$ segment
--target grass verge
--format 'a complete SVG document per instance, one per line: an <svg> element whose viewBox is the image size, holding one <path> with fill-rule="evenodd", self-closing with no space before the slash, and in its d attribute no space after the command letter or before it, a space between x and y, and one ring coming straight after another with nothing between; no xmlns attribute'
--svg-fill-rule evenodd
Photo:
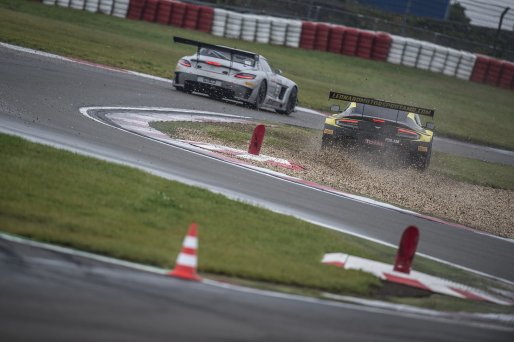
<svg viewBox="0 0 514 342"><path fill-rule="evenodd" d="M0 229L5 232L124 259L171 269L189 223L193 220L199 223L200 235L199 266L200 271L247 281L255 281L311 291L326 291L370 297L380 292L381 283L371 275L356 271L343 271L334 267L321 265L320 260L324 253L338 251L382 261L392 261L395 253L392 249L344 234L328 230L290 217L232 200L205 190L162 179L128 167L113 164L28 142L12 136L0 135L0 152L2 156L0 186ZM414 267L418 270L441 276L482 288L507 286L417 257ZM468 303L464 302L453 309L465 310ZM485 304L483 310L492 311Z"/></svg>
<svg viewBox="0 0 514 342"><path fill-rule="evenodd" d="M193 53L194 48L170 42L174 35L256 51L268 57L275 67L283 69L285 75L299 84L301 105L319 109L329 108L328 93L331 89L425 107L436 108L437 134L490 145L514 149L513 133L514 129L514 97L511 91L461 80L421 70L329 53L253 43L216 37L203 33L139 21L128 20L55 6L46 6L34 1L0 0L0 41L11 43L164 77L172 77L175 63L181 56Z"/></svg>

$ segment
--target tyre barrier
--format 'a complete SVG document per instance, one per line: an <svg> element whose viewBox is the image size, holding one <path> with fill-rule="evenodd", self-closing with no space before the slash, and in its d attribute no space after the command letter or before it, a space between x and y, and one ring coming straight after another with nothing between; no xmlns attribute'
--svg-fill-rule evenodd
<svg viewBox="0 0 514 342"><path fill-rule="evenodd" d="M503 63L503 67L499 81L498 86L505 89L514 89L514 63L508 62Z"/></svg>
<svg viewBox="0 0 514 342"><path fill-rule="evenodd" d="M345 30L346 32L346 27L344 26L339 25L335 25L331 27L329 35L328 47L328 51L335 53L341 53L344 40Z"/></svg>
<svg viewBox="0 0 514 342"><path fill-rule="evenodd" d="M115 16L121 18L125 18L127 15L129 4L129 0L115 0L114 3L112 11L112 16Z"/></svg>
<svg viewBox="0 0 514 342"><path fill-rule="evenodd" d="M402 65L404 65L410 67L415 67L417 62L420 51L421 46L421 42L420 41L408 38L405 45L404 53L402 57Z"/></svg>
<svg viewBox="0 0 514 342"><path fill-rule="evenodd" d="M159 2L158 0L147 0L143 12L142 19L149 22L153 22L156 20L157 10Z"/></svg>
<svg viewBox="0 0 514 342"><path fill-rule="evenodd" d="M255 41L259 43L266 44L270 43L271 29L271 18L266 16L258 16L257 19L257 24Z"/></svg>
<svg viewBox="0 0 514 342"><path fill-rule="evenodd" d="M184 15L184 19L182 27L187 29L191 29L196 30L197 28L199 16L200 8L200 6L192 4L186 4L186 10Z"/></svg>
<svg viewBox="0 0 514 342"><path fill-rule="evenodd" d="M172 1L168 0L159 0L157 14L156 22L157 22L164 25L168 25L170 21L171 14L173 3Z"/></svg>
<svg viewBox="0 0 514 342"><path fill-rule="evenodd" d="M380 32L374 32L330 24L293 20L250 14L244 14L206 6L202 6L171 0L40 0L43 4L101 13L123 18L142 20L202 31L221 37L233 38L267 44L284 45L290 47L324 51L388 62L394 64L408 66L456 77L460 79L496 86L506 89L514 89L514 63L464 51L460 51L431 43Z"/></svg>
<svg viewBox="0 0 514 342"><path fill-rule="evenodd" d="M316 30L314 42L314 49L317 50L323 51L327 51L328 47L330 30L331 29L331 25L324 23L318 23Z"/></svg>
<svg viewBox="0 0 514 342"><path fill-rule="evenodd" d="M57 0L56 2L56 6L57 5L61 7L69 7L70 5L71 0Z"/></svg>
<svg viewBox="0 0 514 342"><path fill-rule="evenodd" d="M431 65L432 60L435 53L436 45L428 42L422 42L418 58L416 65L416 68L424 70L429 70Z"/></svg>
<svg viewBox="0 0 514 342"><path fill-rule="evenodd" d="M358 39L357 46L355 54L356 56L361 58L370 59L373 47L374 46L375 34L374 32L370 31L361 30L358 35Z"/></svg>
<svg viewBox="0 0 514 342"><path fill-rule="evenodd" d="M85 1L83 0L71 0L70 3L69 7L73 9L79 10L83 10L85 5Z"/></svg>
<svg viewBox="0 0 514 342"><path fill-rule="evenodd" d="M288 19L285 45L289 47L295 48L299 48L300 44L301 35L302 29L302 22L298 20L289 20Z"/></svg>
<svg viewBox="0 0 514 342"><path fill-rule="evenodd" d="M211 34L215 36L221 37L224 36L225 32L228 13L229 12L223 9L215 8L214 11L214 16L213 18Z"/></svg>
<svg viewBox="0 0 514 342"><path fill-rule="evenodd" d="M245 40L246 41L254 41L256 36L257 26L257 15L245 14L243 16L241 34L241 39Z"/></svg>
<svg viewBox="0 0 514 342"><path fill-rule="evenodd" d="M242 23L243 15L239 13L230 11L229 10L227 18L227 22L225 32L225 38L239 39L241 35Z"/></svg>
<svg viewBox="0 0 514 342"><path fill-rule="evenodd" d="M200 9L197 29L202 32L208 33L211 32L213 21L214 13L214 9L210 7L206 6L201 6Z"/></svg>
<svg viewBox="0 0 514 342"><path fill-rule="evenodd" d="M457 69L458 65L460 64L460 60L462 56L461 52L457 50L453 49L448 49L448 56L442 73L448 76L455 76Z"/></svg>
<svg viewBox="0 0 514 342"><path fill-rule="evenodd" d="M357 48L359 32L359 30L354 28L348 28L345 32L344 41L342 48L342 54L349 56L354 56L356 52Z"/></svg>
<svg viewBox="0 0 514 342"><path fill-rule="evenodd" d="M393 38L389 34L382 32L376 33L374 44L372 51L371 58L378 61L386 61L391 44Z"/></svg>
<svg viewBox="0 0 514 342"><path fill-rule="evenodd" d="M406 38L399 36L393 35L392 38L391 46L386 60L388 63L397 64L401 64L404 51L405 50Z"/></svg>
<svg viewBox="0 0 514 342"><path fill-rule="evenodd" d="M487 56L482 55L478 55L476 59L472 74L471 75L470 80L474 82L480 83L484 83L488 71L491 58Z"/></svg>
<svg viewBox="0 0 514 342"><path fill-rule="evenodd" d="M467 80L469 80L475 63L476 57L474 54L468 52L462 51L461 59L456 72L456 77L460 79Z"/></svg>
<svg viewBox="0 0 514 342"><path fill-rule="evenodd" d="M503 67L503 61L492 58L490 61L489 67L485 78L485 83L490 85L497 86L498 83L501 75L502 65Z"/></svg>
<svg viewBox="0 0 514 342"><path fill-rule="evenodd" d="M99 6L99 0L86 0L84 9L89 12L94 13L98 12Z"/></svg>
<svg viewBox="0 0 514 342"><path fill-rule="evenodd" d="M317 24L316 24L312 22L308 22L304 21L303 23L302 21L302 29L300 41L300 47L304 49L308 49L310 50L314 49L314 43L315 41Z"/></svg>
<svg viewBox="0 0 514 342"><path fill-rule="evenodd" d="M184 23L184 18L186 10L186 4L184 3L179 2L175 2L172 4L172 8L170 18L170 22L169 20L170 25L177 27L182 27Z"/></svg>
<svg viewBox="0 0 514 342"><path fill-rule="evenodd" d="M272 18L271 22L271 26L270 43L274 45L285 45L286 36L287 28L287 21L283 19L276 18Z"/></svg>
<svg viewBox="0 0 514 342"><path fill-rule="evenodd" d="M100 0L99 7L99 12L107 15L111 15L112 13L113 6L114 2L114 0Z"/></svg>

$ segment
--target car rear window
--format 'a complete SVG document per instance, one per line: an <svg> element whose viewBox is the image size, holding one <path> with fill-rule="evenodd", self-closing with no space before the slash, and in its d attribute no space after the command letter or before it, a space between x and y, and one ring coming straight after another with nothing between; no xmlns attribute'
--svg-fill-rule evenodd
<svg viewBox="0 0 514 342"><path fill-rule="evenodd" d="M201 48L199 52L200 55L230 61L231 55L229 52L206 48ZM233 62L242 64L248 66L255 66L255 59L250 57L241 55L234 53L233 56Z"/></svg>

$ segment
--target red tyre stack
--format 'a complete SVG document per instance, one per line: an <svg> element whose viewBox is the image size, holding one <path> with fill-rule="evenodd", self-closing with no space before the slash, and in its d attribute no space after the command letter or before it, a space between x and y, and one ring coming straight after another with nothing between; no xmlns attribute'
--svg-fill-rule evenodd
<svg viewBox="0 0 514 342"><path fill-rule="evenodd" d="M354 56L357 48L358 38L359 34L359 30L358 30L354 28L348 28L345 32L344 45L343 43L342 50L342 54L350 56Z"/></svg>
<svg viewBox="0 0 514 342"><path fill-rule="evenodd" d="M495 86L497 86L500 78L500 73L504 62L493 58L490 63L489 66L485 81L488 84Z"/></svg>
<svg viewBox="0 0 514 342"><path fill-rule="evenodd" d="M182 27L184 22L184 18L186 10L186 4L184 3L178 2L174 2L172 8L170 22L171 25L178 27Z"/></svg>
<svg viewBox="0 0 514 342"><path fill-rule="evenodd" d="M474 82L483 83L485 82L486 75L488 71L491 58L490 58L486 56L478 55L476 59L472 73L470 77L470 80Z"/></svg>
<svg viewBox="0 0 514 342"><path fill-rule="evenodd" d="M330 25L322 23L321 23L317 25L315 38L314 45L314 49L318 50L325 51L327 50L329 37L330 29Z"/></svg>
<svg viewBox="0 0 514 342"><path fill-rule="evenodd" d="M150 22L154 22L156 18L156 15L159 2L158 0L147 0L146 5L143 12L143 20Z"/></svg>
<svg viewBox="0 0 514 342"><path fill-rule="evenodd" d="M210 33L212 28L212 24L214 15L214 9L210 7L206 6L201 6L200 9L198 21L198 25L197 29L203 32Z"/></svg>
<svg viewBox="0 0 514 342"><path fill-rule="evenodd" d="M392 37L389 34L381 32L377 34L375 38L375 42L372 51L371 58L374 60L384 61L386 60L389 53L390 46L392 41Z"/></svg>
<svg viewBox="0 0 514 342"><path fill-rule="evenodd" d="M168 25L170 18L173 3L169 0L159 0L159 4L157 14L157 22L164 25Z"/></svg>
<svg viewBox="0 0 514 342"><path fill-rule="evenodd" d="M306 49L313 49L315 40L317 24L312 22L303 22L302 25L302 29L300 41L300 47Z"/></svg>
<svg viewBox="0 0 514 342"><path fill-rule="evenodd" d="M127 16L127 18L135 20L140 20L142 17L143 11L145 6L146 0L131 0Z"/></svg>
<svg viewBox="0 0 514 342"><path fill-rule="evenodd" d="M363 58L369 59L371 58L372 50L374 45L375 37L375 33L370 31L360 31L359 33L359 37L356 52L356 56Z"/></svg>
<svg viewBox="0 0 514 342"><path fill-rule="evenodd" d="M198 24L198 20L199 16L200 6L191 4L186 4L186 9L184 18L183 27L189 29L196 29Z"/></svg>
<svg viewBox="0 0 514 342"><path fill-rule="evenodd" d="M509 62L505 62L502 69L501 74L498 85L502 88L509 89L513 86L514 86L514 63Z"/></svg>
<svg viewBox="0 0 514 342"><path fill-rule="evenodd" d="M346 28L347 27L338 25L336 26L332 26L330 32L328 46L328 51L335 53L341 53L342 48L344 40L345 30L346 32Z"/></svg>

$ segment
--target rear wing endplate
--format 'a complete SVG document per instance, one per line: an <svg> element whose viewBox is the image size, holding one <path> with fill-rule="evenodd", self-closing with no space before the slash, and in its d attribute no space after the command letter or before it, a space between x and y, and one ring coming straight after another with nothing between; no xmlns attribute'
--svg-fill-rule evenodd
<svg viewBox="0 0 514 342"><path fill-rule="evenodd" d="M331 91L329 95L329 99L333 99L359 103L363 104L370 105L402 111L424 115L434 117L435 111L436 110L417 107L401 104L383 101L370 98L363 97L352 95L335 92Z"/></svg>
<svg viewBox="0 0 514 342"><path fill-rule="evenodd" d="M255 53L243 50L236 49L224 46L211 44L197 41L184 38L176 36L174 36L172 40L176 43L186 44L189 45L196 46L198 50L204 47L210 49L226 52L232 54L230 55L236 54L247 57L252 58L256 61L259 59L259 55Z"/></svg>

